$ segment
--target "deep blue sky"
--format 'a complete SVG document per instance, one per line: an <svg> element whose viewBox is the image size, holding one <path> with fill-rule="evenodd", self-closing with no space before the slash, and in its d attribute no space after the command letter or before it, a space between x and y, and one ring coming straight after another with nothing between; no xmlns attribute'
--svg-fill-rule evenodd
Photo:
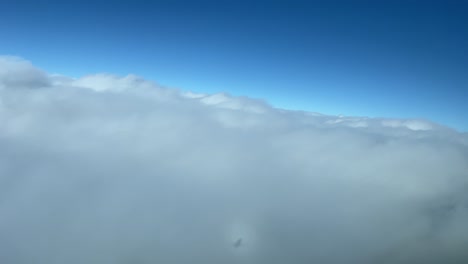
<svg viewBox="0 0 468 264"><path fill-rule="evenodd" d="M88 73L105 72L120 74L135 73L167 86L202 92L228 92L232 94L263 98L278 107L315 111L330 114L394 117L412 117L429 119L464 131L468 131L468 1L247 1L102 1L30 1L0 1L0 54L21 56L48 71L77 77Z"/></svg>

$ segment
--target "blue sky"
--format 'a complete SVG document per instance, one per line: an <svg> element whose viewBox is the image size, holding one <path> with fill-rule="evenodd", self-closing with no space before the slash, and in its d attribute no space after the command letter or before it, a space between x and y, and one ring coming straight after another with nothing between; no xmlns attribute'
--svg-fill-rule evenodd
<svg viewBox="0 0 468 264"><path fill-rule="evenodd" d="M468 15L468 1L216 1L39 1L0 1L0 54L21 56L48 71L74 76L100 72L123 74L134 73L156 81L162 85L200 92L228 92L232 94L262 98L279 107L337 114L382 117L420 118L432 120L468 132Z"/></svg>

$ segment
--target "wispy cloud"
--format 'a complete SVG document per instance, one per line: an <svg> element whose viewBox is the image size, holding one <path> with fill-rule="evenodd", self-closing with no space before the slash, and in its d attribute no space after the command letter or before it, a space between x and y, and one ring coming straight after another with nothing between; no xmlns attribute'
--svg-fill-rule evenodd
<svg viewBox="0 0 468 264"><path fill-rule="evenodd" d="M468 136L427 121L330 116L314 113L288 111L273 108L263 101L220 94L196 94L163 87L133 75L122 77L105 74L87 76L77 79L47 74L21 59L2 56L0 63L0 263L349 263L466 263L468 259Z"/></svg>

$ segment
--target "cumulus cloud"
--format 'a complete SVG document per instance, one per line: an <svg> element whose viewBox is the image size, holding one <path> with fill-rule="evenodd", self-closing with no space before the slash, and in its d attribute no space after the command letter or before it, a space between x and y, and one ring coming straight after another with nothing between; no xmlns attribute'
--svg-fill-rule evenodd
<svg viewBox="0 0 468 264"><path fill-rule="evenodd" d="M99 74L76 79L47 74L23 60L9 57L0 59L0 260L4 264L41 263L134 263L453 263L468 263L468 136L427 121L334 116L276 109L261 101L224 94L197 94L162 87L133 75L123 77Z"/></svg>
<svg viewBox="0 0 468 264"><path fill-rule="evenodd" d="M15 57L11 56L0 56L0 89L11 88L35 88L44 87L49 85L48 79L46 73L34 67L33 67L31 63L20 58Z"/></svg>

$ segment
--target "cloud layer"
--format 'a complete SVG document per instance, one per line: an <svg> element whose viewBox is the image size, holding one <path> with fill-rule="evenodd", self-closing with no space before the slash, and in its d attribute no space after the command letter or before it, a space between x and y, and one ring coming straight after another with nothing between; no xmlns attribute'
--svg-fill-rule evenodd
<svg viewBox="0 0 468 264"><path fill-rule="evenodd" d="M150 263L468 263L468 136L428 121L327 116L322 114L275 109L262 101L223 94L198 94L166 88L132 75L122 77L105 74L90 75L77 79L48 74L19 58L1 57L0 62L0 262L5 264L48 263L133 264ZM241 246L233 246L241 238Z"/></svg>

